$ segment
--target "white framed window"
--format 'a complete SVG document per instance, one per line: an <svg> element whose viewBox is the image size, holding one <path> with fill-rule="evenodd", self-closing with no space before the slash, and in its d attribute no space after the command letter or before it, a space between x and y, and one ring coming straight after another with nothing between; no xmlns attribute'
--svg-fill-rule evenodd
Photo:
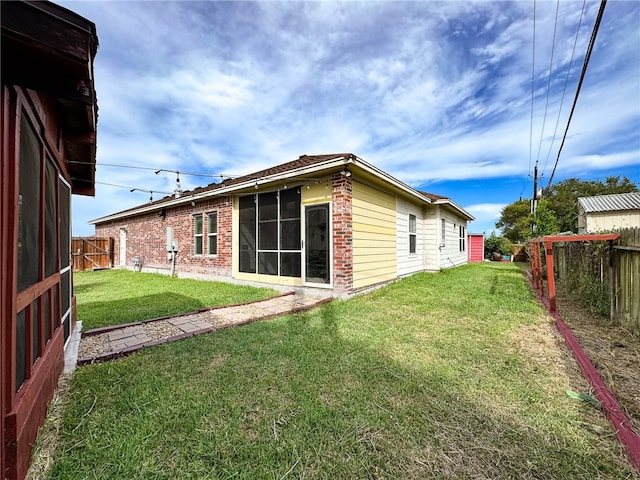
<svg viewBox="0 0 640 480"><path fill-rule="evenodd" d="M464 226L460 226L459 229L459 251L462 252L466 251L466 229Z"/></svg>
<svg viewBox="0 0 640 480"><path fill-rule="evenodd" d="M446 234L446 221L443 217L441 220L441 239L440 246L443 247L445 246Z"/></svg>
<svg viewBox="0 0 640 480"><path fill-rule="evenodd" d="M218 227L217 222L217 212L212 212L207 215L208 220L207 227L208 249L208 255L217 255L217 231Z"/></svg>
<svg viewBox="0 0 640 480"><path fill-rule="evenodd" d="M194 215L194 255L203 255L203 218L202 214Z"/></svg>
<svg viewBox="0 0 640 480"><path fill-rule="evenodd" d="M416 253L417 233L417 223L415 215L409 214L409 253Z"/></svg>

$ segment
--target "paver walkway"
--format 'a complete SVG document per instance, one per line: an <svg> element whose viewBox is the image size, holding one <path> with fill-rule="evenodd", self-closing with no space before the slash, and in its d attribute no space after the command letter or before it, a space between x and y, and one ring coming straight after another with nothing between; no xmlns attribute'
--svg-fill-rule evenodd
<svg viewBox="0 0 640 480"><path fill-rule="evenodd" d="M331 300L331 296L321 297L290 293L269 299L251 303L203 310L189 314L149 320L131 324L100 328L87 331L83 333L79 344L77 365L83 365L110 360L124 356L143 348L174 341L228 327L240 325L285 314L307 310Z"/></svg>

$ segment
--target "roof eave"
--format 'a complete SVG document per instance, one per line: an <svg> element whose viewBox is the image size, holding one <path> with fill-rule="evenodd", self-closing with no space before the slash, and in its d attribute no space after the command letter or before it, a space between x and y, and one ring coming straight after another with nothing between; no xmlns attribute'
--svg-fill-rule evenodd
<svg viewBox="0 0 640 480"><path fill-rule="evenodd" d="M295 177L309 176L324 171L329 171L343 167L351 162L348 157L340 156L324 162L309 166L293 169L286 172L279 173L258 179L251 179L244 182L232 185L185 196L172 200L156 203L135 209L125 211L92 220L87 223L94 225L135 216L159 210L163 208L167 208L179 206L190 202L219 196L228 195L252 187L260 188L270 184L277 183Z"/></svg>
<svg viewBox="0 0 640 480"><path fill-rule="evenodd" d="M447 205L453 208L458 211L466 217L470 221L476 220L475 219L475 217L469 213L463 208L456 204L453 200L447 198L445 199L439 199L434 201L433 203L437 205Z"/></svg>

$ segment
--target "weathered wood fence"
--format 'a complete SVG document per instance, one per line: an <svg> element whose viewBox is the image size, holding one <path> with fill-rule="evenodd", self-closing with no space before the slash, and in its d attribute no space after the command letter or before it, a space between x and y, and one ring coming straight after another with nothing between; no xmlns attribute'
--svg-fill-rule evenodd
<svg viewBox="0 0 640 480"><path fill-rule="evenodd" d="M619 230L620 240L613 242L579 242L555 244L553 248L554 257L554 269L558 279L564 281L568 289L576 294L593 309L609 316L637 335L640 335L640 228Z"/></svg>
<svg viewBox="0 0 640 480"><path fill-rule="evenodd" d="M110 237L72 237L72 247L73 271L77 271L113 268L113 252L114 240Z"/></svg>

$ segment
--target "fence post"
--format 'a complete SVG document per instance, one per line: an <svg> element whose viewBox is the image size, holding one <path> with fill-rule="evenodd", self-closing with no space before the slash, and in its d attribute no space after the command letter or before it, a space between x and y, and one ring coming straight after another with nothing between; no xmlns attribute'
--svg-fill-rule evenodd
<svg viewBox="0 0 640 480"><path fill-rule="evenodd" d="M556 311L556 300L555 285L554 270L553 249L551 241L545 241L545 256L547 265L547 281L549 293L549 300L551 311Z"/></svg>
<svg viewBox="0 0 640 480"><path fill-rule="evenodd" d="M615 301L613 293L614 291L613 284L614 260L614 256L613 241L609 239L608 243L609 257L609 270L608 274L609 278L608 280L610 307L610 320L613 321L614 319L614 314L615 310L614 305Z"/></svg>

